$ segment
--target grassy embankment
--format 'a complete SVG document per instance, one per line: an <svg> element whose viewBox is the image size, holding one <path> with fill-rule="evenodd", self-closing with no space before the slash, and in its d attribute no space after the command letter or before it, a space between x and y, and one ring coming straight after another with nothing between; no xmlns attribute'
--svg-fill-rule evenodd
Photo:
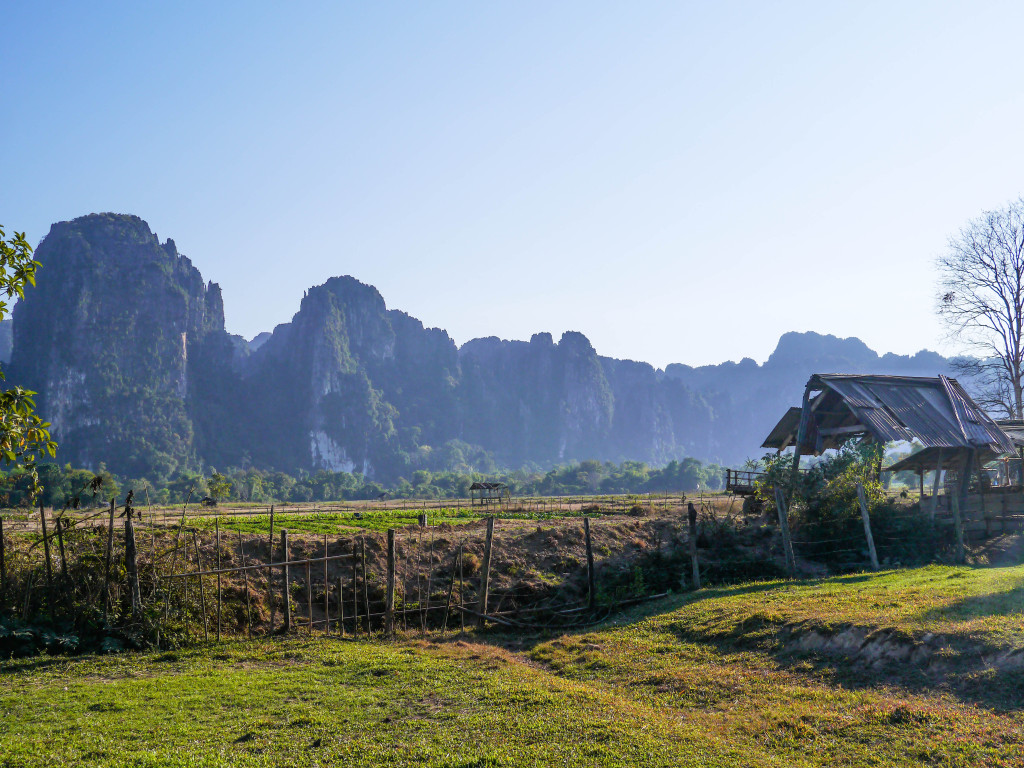
<svg viewBox="0 0 1024 768"><path fill-rule="evenodd" d="M785 766L790 765L1021 765L1024 761L1023 673L986 666L981 659L1024 644L1024 567L978 570L930 567L871 576L849 576L815 582L743 585L672 598L611 625L557 638L530 641L493 635L432 643L411 639L393 644L300 638L274 642L245 642L181 652L75 659L37 659L0 664L0 765L415 765L438 766L611 765ZM793 651L786 639L811 630L835 634L852 625L914 645L940 636L951 665L941 673L908 663L865 665Z"/></svg>

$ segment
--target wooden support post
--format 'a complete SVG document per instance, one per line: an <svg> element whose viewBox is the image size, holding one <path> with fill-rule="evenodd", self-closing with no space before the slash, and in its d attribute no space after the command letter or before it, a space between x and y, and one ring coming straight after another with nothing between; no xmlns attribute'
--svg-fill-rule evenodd
<svg viewBox="0 0 1024 768"><path fill-rule="evenodd" d="M936 516L942 473L943 461L943 452L941 448L938 453L937 462L933 484L933 488L930 509L930 519L933 524Z"/></svg>
<svg viewBox="0 0 1024 768"><path fill-rule="evenodd" d="M688 502L688 544L691 561L693 589L698 590L701 588L701 580L699 563L697 549L697 519L698 515L697 510L692 502Z"/></svg>
<svg viewBox="0 0 1024 768"><path fill-rule="evenodd" d="M964 461L959 491L956 505L952 507L957 548L956 552L957 562L962 563L966 562L966 550L963 533L962 514L967 503L971 472L974 467L977 453L975 449L971 449Z"/></svg>
<svg viewBox="0 0 1024 768"><path fill-rule="evenodd" d="M396 571L396 558L395 535L394 529L388 529L387 534L387 579L385 601L385 632L387 637L391 638L394 634L394 606Z"/></svg>
<svg viewBox="0 0 1024 768"><path fill-rule="evenodd" d="M796 571L794 555L788 522L788 516L786 504L782 491L776 485L775 494L778 514L787 572L791 578L795 576Z"/></svg>
<svg viewBox="0 0 1024 768"><path fill-rule="evenodd" d="M248 576L248 570L242 570L246 607L246 615L247 635L251 638L252 634L251 617L251 607ZM239 528L238 535L238 548L241 564L244 569L246 565L246 561L241 530Z"/></svg>
<svg viewBox="0 0 1024 768"><path fill-rule="evenodd" d="M330 632L329 592L328 567L328 538L326 534L324 536L324 555L323 562L324 588L323 605L325 617L325 632L329 634Z"/></svg>
<svg viewBox="0 0 1024 768"><path fill-rule="evenodd" d="M221 574L217 573L217 613L216 638L218 642L221 640L222 620L222 589ZM216 566L218 571L221 570L222 564L221 543L221 539L219 527L219 514L215 519L216 559Z"/></svg>
<svg viewBox="0 0 1024 768"><path fill-rule="evenodd" d="M487 517L487 523L484 556L482 568L481 584L477 610L478 616L478 627L483 628L485 621L484 616L486 615L489 592L489 580L494 523L494 516Z"/></svg>
<svg viewBox="0 0 1024 768"><path fill-rule="evenodd" d="M290 570L288 564L290 557L289 552L288 531L282 528L281 535L281 545L283 556L283 608L284 631L288 632L291 628L291 612L290 589Z"/></svg>
<svg viewBox="0 0 1024 768"><path fill-rule="evenodd" d="M104 581L104 596L103 625L107 626L108 621L110 597L109 590L109 581L112 556L114 528L115 498L111 497L109 508L108 537L106 551Z"/></svg>
<svg viewBox="0 0 1024 768"><path fill-rule="evenodd" d="M43 538L45 563L45 571L47 586L47 599L49 611L52 619L54 613L54 595L52 579L51 560L50 548L44 504L40 499L39 508Z"/></svg>
<svg viewBox="0 0 1024 768"><path fill-rule="evenodd" d="M587 564L588 586L588 606L590 610L594 609L596 605L595 569L589 516L583 518Z"/></svg>
<svg viewBox="0 0 1024 768"><path fill-rule="evenodd" d="M799 466L803 444L806 439L807 429L813 416L810 409L810 402L811 384L809 381L802 396L801 417L796 436L788 497L788 502L791 503L795 495L799 476ZM788 523L786 524L787 532L786 537L788 537Z"/></svg>
<svg viewBox="0 0 1024 768"><path fill-rule="evenodd" d="M951 509L954 525L954 529L956 541L956 561L959 563L964 563L966 559L966 552L961 514L959 494L954 494L950 500Z"/></svg>
<svg viewBox="0 0 1024 768"><path fill-rule="evenodd" d="M861 483L857 483L856 489L869 553L872 570L879 571L880 567L871 529L870 518L865 492Z"/></svg>
<svg viewBox="0 0 1024 768"><path fill-rule="evenodd" d="M919 473L919 501L923 503L925 494L924 477L925 470L922 467Z"/></svg>
<svg viewBox="0 0 1024 768"><path fill-rule="evenodd" d="M205 588L204 581L202 576L197 576L199 583L201 603L203 618L204 640L208 642L209 638L207 607L207 603L205 595ZM198 571L203 571L200 552L198 545L198 539L196 531L193 528L192 537L196 559L196 566ZM128 518L126 516L126 537L127 535Z"/></svg>

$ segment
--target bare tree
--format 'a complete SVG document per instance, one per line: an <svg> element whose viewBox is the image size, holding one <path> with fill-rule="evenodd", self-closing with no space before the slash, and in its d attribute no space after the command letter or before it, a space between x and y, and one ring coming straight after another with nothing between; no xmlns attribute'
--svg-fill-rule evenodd
<svg viewBox="0 0 1024 768"><path fill-rule="evenodd" d="M956 236L950 238L945 253L937 259L939 278L938 312L951 340L960 345L965 357L952 360L955 370L971 379L980 405L1011 418L1024 418L1024 198L1020 198L1001 209L987 212L965 225Z"/></svg>

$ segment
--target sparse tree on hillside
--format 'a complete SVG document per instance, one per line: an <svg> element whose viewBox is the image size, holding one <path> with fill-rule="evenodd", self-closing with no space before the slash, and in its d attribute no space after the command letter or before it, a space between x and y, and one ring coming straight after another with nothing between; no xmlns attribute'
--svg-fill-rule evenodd
<svg viewBox="0 0 1024 768"><path fill-rule="evenodd" d="M980 405L1002 416L1024 419L1024 197L1000 209L987 212L966 224L957 235L950 238L946 252L938 258L939 282L938 312L951 339L960 345L967 357L953 361L957 372L970 378Z"/></svg>

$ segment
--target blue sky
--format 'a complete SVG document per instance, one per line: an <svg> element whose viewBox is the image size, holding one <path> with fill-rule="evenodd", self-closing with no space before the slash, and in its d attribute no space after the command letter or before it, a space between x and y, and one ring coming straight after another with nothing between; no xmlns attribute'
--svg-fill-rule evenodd
<svg viewBox="0 0 1024 768"><path fill-rule="evenodd" d="M38 242L53 222L97 211L135 212L224 288L228 330L249 337L290 319L307 287L343 273L377 286L387 302L464 341L477 336L525 338L538 331L582 330L601 353L665 365L767 357L782 332L795 329L858 336L880 351L953 350L934 319L932 261L963 222L1024 193L1024 55L1019 42L1024 3L795 3L56 3L15 1L5 6L0 78L4 117L0 124L0 222Z"/></svg>

